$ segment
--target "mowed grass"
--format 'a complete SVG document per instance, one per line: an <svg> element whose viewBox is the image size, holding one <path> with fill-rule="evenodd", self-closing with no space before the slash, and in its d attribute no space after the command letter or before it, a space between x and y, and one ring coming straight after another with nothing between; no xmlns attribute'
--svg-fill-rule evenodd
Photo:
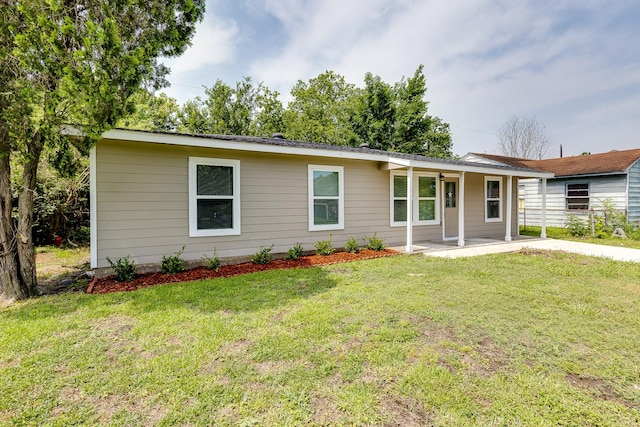
<svg viewBox="0 0 640 427"><path fill-rule="evenodd" d="M64 248L52 246L44 246L36 248L37 279L40 284L47 280L59 277L82 268L89 263L90 258L89 247L87 246L75 248Z"/></svg>
<svg viewBox="0 0 640 427"><path fill-rule="evenodd" d="M533 252L451 260L427 258L419 255L377 259L318 268L268 272L232 278L154 287L131 293L102 295L60 294L19 303L0 312L0 425L242 425L246 426L315 425L523 425L628 426L640 424L640 265L559 253Z"/></svg>

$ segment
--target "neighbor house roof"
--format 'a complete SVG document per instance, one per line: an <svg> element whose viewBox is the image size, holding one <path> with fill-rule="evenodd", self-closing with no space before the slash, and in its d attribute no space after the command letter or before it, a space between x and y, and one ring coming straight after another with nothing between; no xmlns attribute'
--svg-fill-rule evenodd
<svg viewBox="0 0 640 427"><path fill-rule="evenodd" d="M530 160L490 154L471 153L475 156L481 157L510 166L533 169L554 173L555 177L559 177L621 173L625 172L628 168L640 158L640 149L631 149L631 150L609 151L611 152L567 157L538 160Z"/></svg>
<svg viewBox="0 0 640 427"><path fill-rule="evenodd" d="M107 139L214 148L247 151L319 156L335 158L377 161L398 167L436 168L445 171L453 171L483 173L497 173L501 172L506 175L525 177L553 177L551 173L526 167L508 165L482 164L468 161L434 158L425 156L383 151L361 147L341 146L289 140L282 138L270 138L243 136L176 133L172 132L130 130L121 129L114 129L103 133L103 139Z"/></svg>

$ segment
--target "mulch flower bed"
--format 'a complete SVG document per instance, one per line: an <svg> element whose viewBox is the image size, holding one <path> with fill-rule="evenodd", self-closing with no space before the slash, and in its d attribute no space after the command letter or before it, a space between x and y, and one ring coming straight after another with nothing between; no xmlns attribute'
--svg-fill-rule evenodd
<svg viewBox="0 0 640 427"><path fill-rule="evenodd" d="M223 277L228 277L257 272L278 269L306 268L351 261L384 257L398 254L398 252L388 249L377 251L366 249L357 253L337 252L327 256L315 255L303 256L298 261L286 260L274 260L268 264L255 264L250 262L239 264L223 266L216 271L203 267L199 267L178 273L173 274L157 273L140 274L131 282L117 282L114 276L110 276L100 279L96 279L88 286L87 293L104 293L128 291L133 291L137 289L162 284L200 280Z"/></svg>

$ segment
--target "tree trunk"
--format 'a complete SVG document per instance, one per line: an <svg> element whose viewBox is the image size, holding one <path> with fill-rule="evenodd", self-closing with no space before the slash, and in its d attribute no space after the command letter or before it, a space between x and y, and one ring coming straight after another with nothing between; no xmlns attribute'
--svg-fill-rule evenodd
<svg viewBox="0 0 640 427"><path fill-rule="evenodd" d="M7 139L0 135L0 299L9 301L23 299L29 295L28 291L21 281L18 269L18 263L16 237L15 229L12 217L12 196L10 174L11 170L10 167L9 144Z"/></svg>
<svg viewBox="0 0 640 427"><path fill-rule="evenodd" d="M19 272L21 281L29 296L33 296L37 294L37 280L36 275L35 252L33 241L33 215L37 170L44 142L40 141L41 135L37 133L31 142L29 151L30 155L29 159L24 166L22 177L22 184L19 191L18 198L18 224L16 234L16 238Z"/></svg>

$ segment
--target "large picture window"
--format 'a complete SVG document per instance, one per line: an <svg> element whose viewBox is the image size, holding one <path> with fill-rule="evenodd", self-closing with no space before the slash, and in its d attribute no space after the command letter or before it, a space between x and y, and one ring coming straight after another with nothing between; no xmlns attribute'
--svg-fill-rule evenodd
<svg viewBox="0 0 640 427"><path fill-rule="evenodd" d="M566 206L567 210L589 210L589 183L574 183L572 184L566 184Z"/></svg>
<svg viewBox="0 0 640 427"><path fill-rule="evenodd" d="M413 194L412 198L413 206L413 213L412 217L414 225L427 225L439 223L438 204L438 177L435 175L415 172L413 182ZM406 225L408 204L407 189L407 176L405 173L393 172L391 175L391 226L398 226Z"/></svg>
<svg viewBox="0 0 640 427"><path fill-rule="evenodd" d="M189 157L189 225L191 237L202 236L212 236L235 235L240 234L240 186L239 177L240 162L236 160Z"/></svg>
<svg viewBox="0 0 640 427"><path fill-rule="evenodd" d="M308 172L309 194L309 231L332 230L344 229L344 186L343 167L337 166L331 166L309 165Z"/></svg>
<svg viewBox="0 0 640 427"><path fill-rule="evenodd" d="M485 222L498 222L502 220L502 179L499 177L485 177Z"/></svg>

